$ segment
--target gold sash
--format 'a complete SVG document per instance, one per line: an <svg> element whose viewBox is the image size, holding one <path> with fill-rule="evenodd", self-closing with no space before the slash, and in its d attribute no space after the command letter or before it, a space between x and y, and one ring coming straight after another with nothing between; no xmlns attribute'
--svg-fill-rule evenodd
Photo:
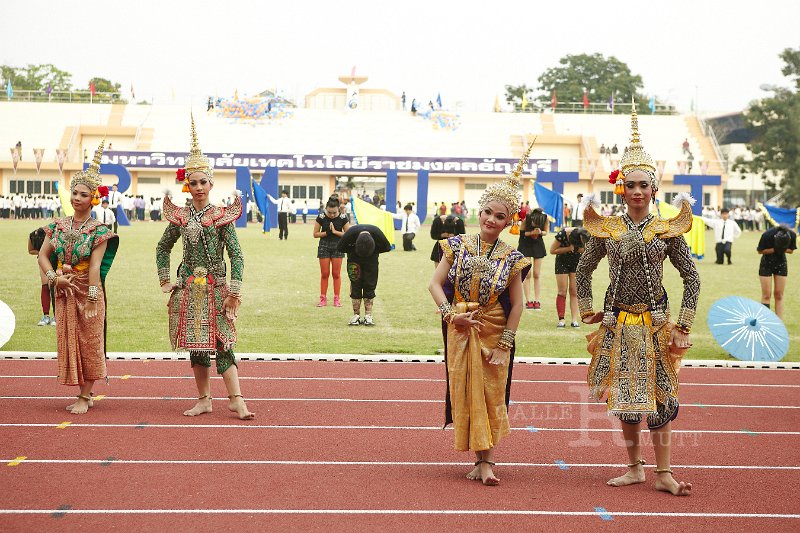
<svg viewBox="0 0 800 533"><path fill-rule="evenodd" d="M496 302L483 309L474 302L458 302L455 307L456 313L478 310L475 317L483 325L481 333L474 328L460 329L450 323L447 327L447 362L454 431L454 449L462 451L478 451L490 449L510 432L509 423L505 400L508 365L489 365L488 357L497 345L507 321L501 305Z"/></svg>

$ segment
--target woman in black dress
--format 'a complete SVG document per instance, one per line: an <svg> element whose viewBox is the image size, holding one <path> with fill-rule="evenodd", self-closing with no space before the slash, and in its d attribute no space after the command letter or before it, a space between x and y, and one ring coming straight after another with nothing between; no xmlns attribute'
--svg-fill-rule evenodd
<svg viewBox="0 0 800 533"><path fill-rule="evenodd" d="M440 261L441 251L439 244L440 240L449 238L458 235L465 234L465 225L461 218L450 215L440 215L433 218L430 233L431 237L434 241L434 245L430 257L437 268Z"/></svg>
<svg viewBox="0 0 800 533"><path fill-rule="evenodd" d="M313 236L319 240L317 256L319 260L321 277L320 282L320 297L317 307L323 307L327 305L328 278L332 275L334 288L334 307L341 307L340 298L341 278L340 274L344 253L337 250L340 239L350 225L346 214L341 213L338 199L331 197L328 201L323 212L319 214L315 221Z"/></svg>
<svg viewBox="0 0 800 533"><path fill-rule="evenodd" d="M786 254L791 254L796 248L796 234L789 228L781 225L771 228L762 234L757 249L758 253L762 255L759 269L762 297L761 302L769 308L773 294L775 301L775 313L782 319L784 305L783 298L788 272L788 264Z"/></svg>
<svg viewBox="0 0 800 533"><path fill-rule="evenodd" d="M523 255L533 259L533 267L523 281L523 286L527 309L541 310L540 297L541 290L540 285L540 276L542 259L547 255L543 238L549 228L549 222L546 215L541 208L536 208L529 213L524 220L521 227L518 249ZM530 279L533 275L534 285L534 300L530 301Z"/></svg>
<svg viewBox="0 0 800 533"><path fill-rule="evenodd" d="M576 278L576 270L585 245L589 238L589 233L583 228L565 227L555 234L555 239L551 246L550 252L556 256L555 265L555 271L557 286L556 308L558 317L557 328L565 328L566 295L569 294L571 318L571 327L576 328L580 327L579 320Z"/></svg>

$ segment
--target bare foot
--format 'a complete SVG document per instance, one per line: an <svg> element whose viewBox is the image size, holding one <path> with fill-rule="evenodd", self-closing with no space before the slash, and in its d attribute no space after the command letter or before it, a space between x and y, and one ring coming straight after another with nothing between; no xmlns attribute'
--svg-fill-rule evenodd
<svg viewBox="0 0 800 533"><path fill-rule="evenodd" d="M249 412L243 399L241 396L230 396L229 410L238 414L240 420L250 420L255 417L255 413Z"/></svg>
<svg viewBox="0 0 800 533"><path fill-rule="evenodd" d="M213 411L211 402L210 398L206 397L198 401L192 409L184 411L184 416L198 416L205 413L209 413Z"/></svg>
<svg viewBox="0 0 800 533"><path fill-rule="evenodd" d="M492 469L492 465L484 461L478 465L480 472L480 478L483 484L487 486L494 486L499 485L500 480L494 474Z"/></svg>
<svg viewBox="0 0 800 533"><path fill-rule="evenodd" d="M607 483L608 486L618 487L642 483L645 481L645 475L643 465L637 465L634 467L629 467L628 471L625 475L611 479Z"/></svg>
<svg viewBox="0 0 800 533"><path fill-rule="evenodd" d="M480 466L476 465L466 476L467 479L472 480L481 480L480 471Z"/></svg>
<svg viewBox="0 0 800 533"><path fill-rule="evenodd" d="M85 414L88 410L90 406L90 400L88 401L82 398L80 398L71 406L70 413L75 414Z"/></svg>
<svg viewBox="0 0 800 533"><path fill-rule="evenodd" d="M692 484L687 482L677 482L669 472L665 472L663 473L658 473L655 485L656 489L660 491L668 492L676 496L687 496L691 494Z"/></svg>
<svg viewBox="0 0 800 533"><path fill-rule="evenodd" d="M65 409L68 411L72 412L74 408L78 405L79 401L83 401L84 400L79 400L72 404L68 405ZM94 402L91 399L88 403L88 407L90 408L94 406Z"/></svg>

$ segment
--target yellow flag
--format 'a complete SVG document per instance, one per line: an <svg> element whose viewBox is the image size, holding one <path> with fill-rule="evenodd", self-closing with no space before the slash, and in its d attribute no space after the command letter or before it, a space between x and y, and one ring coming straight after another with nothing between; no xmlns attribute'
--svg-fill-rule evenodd
<svg viewBox="0 0 800 533"><path fill-rule="evenodd" d="M238 89L239 88L235 89L234 98L234 100L238 100L239 99L238 94Z"/></svg>
<svg viewBox="0 0 800 533"><path fill-rule="evenodd" d="M394 247L394 238L395 234L394 221L391 214L368 203L354 196L351 199L353 211L357 224L370 224L378 227L386 237L393 249Z"/></svg>
<svg viewBox="0 0 800 533"><path fill-rule="evenodd" d="M72 216L74 213L74 209L71 204L71 192L69 187L67 178L63 178L58 180L58 194L61 204L61 206L65 216Z"/></svg>
<svg viewBox="0 0 800 533"><path fill-rule="evenodd" d="M499 95L496 95L495 101L494 104L494 112L500 112L501 110L500 104Z"/></svg>
<svg viewBox="0 0 800 533"><path fill-rule="evenodd" d="M525 93L523 93L522 98L522 110L525 110L529 104Z"/></svg>
<svg viewBox="0 0 800 533"><path fill-rule="evenodd" d="M691 230L683 235L689 246L693 257L699 259L703 259L705 252L705 225L701 217L694 215L692 217L692 226ZM658 209L659 213L662 218L672 218L677 216L681 210L666 202L658 201Z"/></svg>

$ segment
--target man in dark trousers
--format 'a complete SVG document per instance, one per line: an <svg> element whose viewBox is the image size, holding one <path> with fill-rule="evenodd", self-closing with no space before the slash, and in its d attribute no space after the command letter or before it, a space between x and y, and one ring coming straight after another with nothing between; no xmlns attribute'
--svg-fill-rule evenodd
<svg viewBox="0 0 800 533"><path fill-rule="evenodd" d="M291 205L291 201L287 190L283 190L281 193L281 198L277 200L269 194L268 197L272 203L278 206L278 214L279 240L288 239L288 220L289 214L292 208Z"/></svg>
<svg viewBox="0 0 800 533"><path fill-rule="evenodd" d="M337 250L347 253L347 271L351 284L350 293L354 314L348 325L355 326L360 325L373 326L372 309L378 278L379 254L391 251L391 246L383 232L376 226L368 224L358 224L350 227L344 234L338 243ZM364 305L364 319L360 315L361 303L363 299Z"/></svg>
<svg viewBox="0 0 800 533"><path fill-rule="evenodd" d="M714 230L716 246L716 264L724 264L724 259L726 256L728 265L731 265L732 242L740 236L742 232L738 224L729 218L729 209L723 208L720 213L721 219L714 219L703 217L705 224Z"/></svg>
<svg viewBox="0 0 800 533"><path fill-rule="evenodd" d="M413 211L413 207L411 204L407 204L404 208L404 213L402 214L398 213L392 214L393 218L401 220L401 227L404 251L416 251L416 246L412 243L421 225L419 218Z"/></svg>

